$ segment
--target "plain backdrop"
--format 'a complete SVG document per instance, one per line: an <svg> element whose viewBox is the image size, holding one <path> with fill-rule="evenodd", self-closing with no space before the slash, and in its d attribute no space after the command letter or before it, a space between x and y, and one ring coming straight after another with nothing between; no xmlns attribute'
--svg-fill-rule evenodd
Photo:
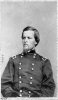
<svg viewBox="0 0 58 100"><path fill-rule="evenodd" d="M36 28L39 32L40 36L40 42L36 48L37 53L38 53L42 56L47 58L50 59L52 66L53 73L53 77L55 81L56 84L57 82L57 44L56 46L57 40L56 42L57 38L57 3L56 1L52 2L53 1L47 2L38 2L40 1L34 2L28 2L24 1L26 2L1 2L1 34L2 32L1 37L1 47L2 61L1 74L1 76L3 72L5 67L6 67L7 63L9 59L9 57L16 55L22 52L22 43L21 36L23 29L27 26L32 26ZM56 88L55 97L57 94L57 90Z"/></svg>

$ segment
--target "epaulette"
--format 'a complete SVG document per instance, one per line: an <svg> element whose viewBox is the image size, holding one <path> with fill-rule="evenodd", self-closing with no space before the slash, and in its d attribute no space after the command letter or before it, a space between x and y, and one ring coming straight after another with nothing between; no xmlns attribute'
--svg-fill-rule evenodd
<svg viewBox="0 0 58 100"><path fill-rule="evenodd" d="M42 57L42 60L45 61L46 61L47 58Z"/></svg>
<svg viewBox="0 0 58 100"><path fill-rule="evenodd" d="M16 55L11 58L15 59L16 57Z"/></svg>

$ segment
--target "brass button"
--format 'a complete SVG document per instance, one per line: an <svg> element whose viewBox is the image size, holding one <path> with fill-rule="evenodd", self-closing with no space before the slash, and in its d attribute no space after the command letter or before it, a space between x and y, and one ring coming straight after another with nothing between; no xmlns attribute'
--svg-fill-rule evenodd
<svg viewBox="0 0 58 100"><path fill-rule="evenodd" d="M31 80L34 78L30 77Z"/></svg>
<svg viewBox="0 0 58 100"><path fill-rule="evenodd" d="M29 83L32 84L32 82Z"/></svg>
<svg viewBox="0 0 58 100"><path fill-rule="evenodd" d="M32 57L35 58L35 56Z"/></svg>
<svg viewBox="0 0 58 100"><path fill-rule="evenodd" d="M32 72L34 69L35 68L31 68Z"/></svg>
<svg viewBox="0 0 58 100"><path fill-rule="evenodd" d="M21 65L21 63L18 64Z"/></svg>
<svg viewBox="0 0 58 100"><path fill-rule="evenodd" d="M22 83L20 80L19 83Z"/></svg>
<svg viewBox="0 0 58 100"><path fill-rule="evenodd" d="M31 93L31 91L28 92Z"/></svg>
<svg viewBox="0 0 58 100"><path fill-rule="evenodd" d="M36 56L36 53L34 53L34 56Z"/></svg>
<svg viewBox="0 0 58 100"><path fill-rule="evenodd" d="M19 71L21 68L22 67L19 67Z"/></svg>
<svg viewBox="0 0 58 100"><path fill-rule="evenodd" d="M20 97L22 97L22 94L19 94Z"/></svg>
<svg viewBox="0 0 58 100"><path fill-rule="evenodd" d="M18 77L21 79L21 76Z"/></svg>
<svg viewBox="0 0 58 100"><path fill-rule="evenodd" d="M32 66L34 66L34 63L32 63Z"/></svg>
<svg viewBox="0 0 58 100"><path fill-rule="evenodd" d="M22 55L21 58L23 57Z"/></svg>
<svg viewBox="0 0 58 100"><path fill-rule="evenodd" d="M19 91L22 92L22 90Z"/></svg>

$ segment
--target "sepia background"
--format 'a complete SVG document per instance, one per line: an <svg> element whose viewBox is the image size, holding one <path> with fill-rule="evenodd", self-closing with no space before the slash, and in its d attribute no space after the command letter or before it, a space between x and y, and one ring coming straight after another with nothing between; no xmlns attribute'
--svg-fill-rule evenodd
<svg viewBox="0 0 58 100"><path fill-rule="evenodd" d="M56 84L57 82L57 46L56 42L57 38L57 3L56 1L52 2L53 1L47 2L42 2L36 1L38 2L1 2L1 34L2 32L1 37L1 49L2 61L1 74L1 76L3 72L5 67L6 67L7 63L9 59L9 57L16 55L22 52L22 43L21 36L23 29L27 26L32 26L39 30L40 36L40 42L38 46L36 48L37 53L38 53L42 56L47 58L50 59L52 66L53 73L53 77L55 81ZM57 85L56 88L54 97L55 96L57 96Z"/></svg>

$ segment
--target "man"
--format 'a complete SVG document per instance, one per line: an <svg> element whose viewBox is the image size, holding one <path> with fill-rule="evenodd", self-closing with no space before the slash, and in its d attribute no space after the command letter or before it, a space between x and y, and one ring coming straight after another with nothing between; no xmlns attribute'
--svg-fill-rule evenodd
<svg viewBox="0 0 58 100"><path fill-rule="evenodd" d="M3 73L1 81L1 92L4 97L52 97L54 95L55 87L55 83L53 78L53 74L50 61L49 60L49 59L44 58L38 54L36 53L35 48L38 44L40 40L39 35L38 29L37 31L35 28L29 26L25 28L22 33L22 39L23 47L23 51L22 53L10 58L6 67Z"/></svg>

